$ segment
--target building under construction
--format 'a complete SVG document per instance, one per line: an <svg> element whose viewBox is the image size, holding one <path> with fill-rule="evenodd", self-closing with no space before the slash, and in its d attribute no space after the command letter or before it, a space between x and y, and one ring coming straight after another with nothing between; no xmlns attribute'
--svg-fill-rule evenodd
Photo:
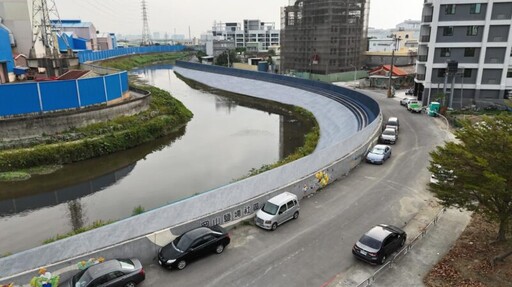
<svg viewBox="0 0 512 287"><path fill-rule="evenodd" d="M328 74L349 71L361 68L363 53L366 49L368 22L369 0L291 0L294 4L283 8L282 12L281 39L282 47L281 51L282 61L282 71L287 72L306 72L318 74Z"/></svg>

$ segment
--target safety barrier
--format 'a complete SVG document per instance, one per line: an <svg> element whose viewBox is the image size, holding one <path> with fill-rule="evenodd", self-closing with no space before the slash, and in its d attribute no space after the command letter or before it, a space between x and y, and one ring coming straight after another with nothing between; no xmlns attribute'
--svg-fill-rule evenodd
<svg viewBox="0 0 512 287"><path fill-rule="evenodd" d="M0 117L5 117L21 115L34 114L80 108L82 107L106 103L119 98L128 91L128 76L126 71L98 77L73 80L22 83L16 84L0 85Z"/></svg>
<svg viewBox="0 0 512 287"><path fill-rule="evenodd" d="M374 121L380 113L380 108L376 101L365 95L350 89L322 82L270 73L236 69L219 66L209 65L180 61L176 61L175 66L196 70L239 77L256 80L264 81L297 88L320 94L330 94L334 97L340 99L344 99L356 105L365 112L367 119L366 125Z"/></svg>
<svg viewBox="0 0 512 287"><path fill-rule="evenodd" d="M80 51L78 54L79 61L80 63L99 61L111 58L125 56L135 54L157 53L176 52L183 51L186 47L182 45L175 45L171 46L167 45L162 45L158 46L150 46L138 47L122 48L110 50L96 51Z"/></svg>

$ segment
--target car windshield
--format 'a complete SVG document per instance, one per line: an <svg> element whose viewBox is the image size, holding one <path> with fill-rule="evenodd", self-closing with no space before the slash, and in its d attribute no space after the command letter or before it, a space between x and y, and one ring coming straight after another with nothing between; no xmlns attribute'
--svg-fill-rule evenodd
<svg viewBox="0 0 512 287"><path fill-rule="evenodd" d="M380 249L381 245L381 241L367 235L363 235L359 241L361 243L373 249Z"/></svg>
<svg viewBox="0 0 512 287"><path fill-rule="evenodd" d="M72 282L74 287L83 287L88 285L92 280L93 279L90 274L86 269L73 276Z"/></svg>
<svg viewBox="0 0 512 287"><path fill-rule="evenodd" d="M193 240L189 235L185 233L181 236L175 239L172 243L174 248L179 251L182 252L183 252L188 249L191 244Z"/></svg>
<svg viewBox="0 0 512 287"><path fill-rule="evenodd" d="M262 209L265 212L269 214L274 215L277 213L279 207L276 205L269 202L267 202Z"/></svg>
<svg viewBox="0 0 512 287"><path fill-rule="evenodd" d="M384 149L382 148L374 148L372 151L373 154L382 155L384 154Z"/></svg>
<svg viewBox="0 0 512 287"><path fill-rule="evenodd" d="M385 129L387 130L384 130L383 134L386 135L395 135L395 132L394 131L390 129Z"/></svg>

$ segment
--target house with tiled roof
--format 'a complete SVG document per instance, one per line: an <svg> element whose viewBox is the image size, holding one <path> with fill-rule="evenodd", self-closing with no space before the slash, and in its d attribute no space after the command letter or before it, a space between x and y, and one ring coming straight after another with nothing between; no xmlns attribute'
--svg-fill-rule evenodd
<svg viewBox="0 0 512 287"><path fill-rule="evenodd" d="M414 77L415 73L413 69L409 69L404 67L393 66L392 73L392 85L396 88L401 88L408 87L412 84ZM388 87L391 69L391 65L382 65L369 71L370 87L375 87L386 88Z"/></svg>

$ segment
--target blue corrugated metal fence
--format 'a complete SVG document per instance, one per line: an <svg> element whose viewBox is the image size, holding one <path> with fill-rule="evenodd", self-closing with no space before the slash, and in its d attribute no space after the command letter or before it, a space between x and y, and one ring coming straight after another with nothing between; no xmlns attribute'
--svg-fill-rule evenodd
<svg viewBox="0 0 512 287"><path fill-rule="evenodd" d="M25 114L49 112L68 109L73 109L92 105L105 103L112 100L120 98L124 93L128 91L128 76L126 71L99 77L74 80L22 83L18 84L0 85L0 116L11 116Z"/></svg>
<svg viewBox="0 0 512 287"><path fill-rule="evenodd" d="M165 45L160 46L152 46L138 47L122 48L110 50L98 51L80 51L78 54L79 62L84 63L90 61L97 61L104 60L110 58L124 56L134 54L159 53L174 52L183 51L186 47L182 45L175 45L171 46Z"/></svg>

